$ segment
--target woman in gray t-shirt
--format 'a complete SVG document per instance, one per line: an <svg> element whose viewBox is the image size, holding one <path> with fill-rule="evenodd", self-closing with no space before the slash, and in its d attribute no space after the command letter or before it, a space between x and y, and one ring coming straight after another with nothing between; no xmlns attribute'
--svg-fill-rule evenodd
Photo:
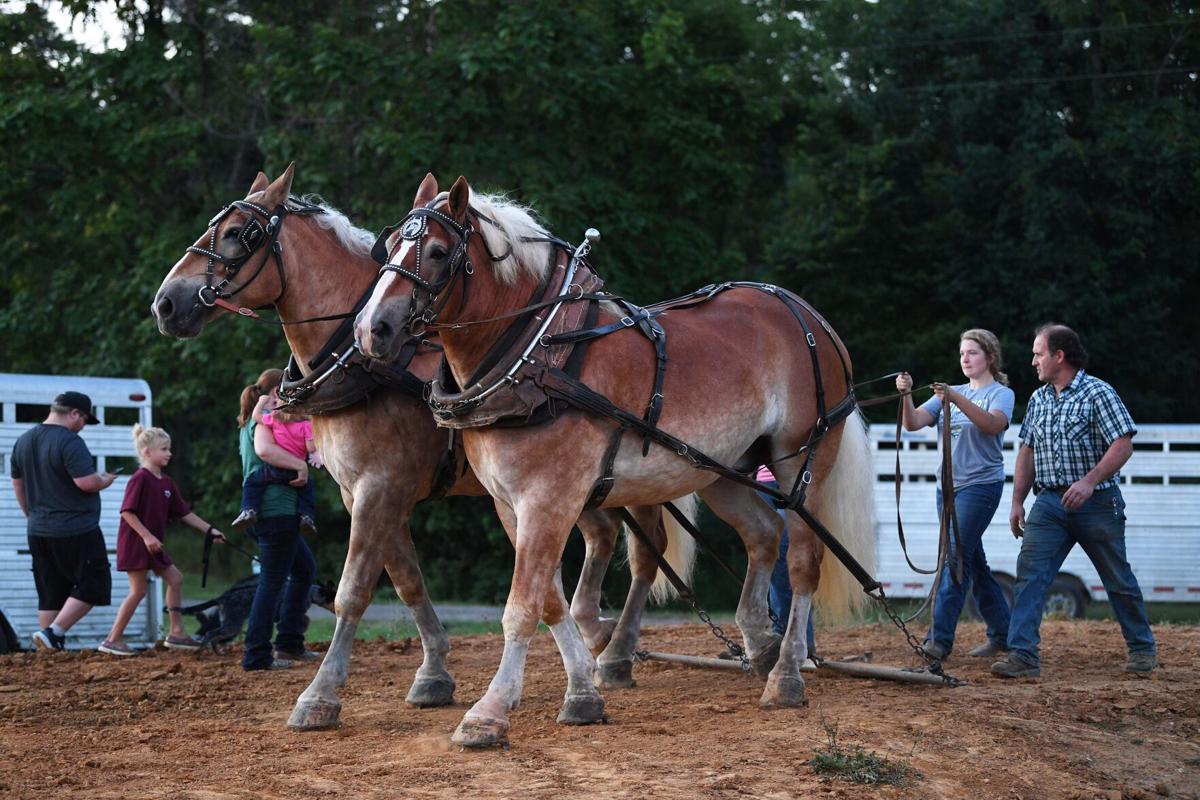
<svg viewBox="0 0 1200 800"><path fill-rule="evenodd" d="M901 400L904 427L911 432L935 424L942 434L943 402L951 405L950 423L955 509L964 570L963 583L956 585L949 572L956 557L952 551L940 580L932 621L924 645L926 652L941 660L949 655L953 646L956 625L970 587L987 626L987 642L969 651L967 655L990 658L1006 651L1010 608L987 563L981 539L998 506L1004 484L1002 441L1014 408L1014 392L1008 388L1007 376L1001 371L1001 349L996 335L984 329L969 329L960 335L959 362L967 383L955 386L934 383L934 397L915 408L910 393L914 382L906 371L896 379L897 390L907 393ZM942 506L942 489L940 485L936 497L940 514Z"/></svg>

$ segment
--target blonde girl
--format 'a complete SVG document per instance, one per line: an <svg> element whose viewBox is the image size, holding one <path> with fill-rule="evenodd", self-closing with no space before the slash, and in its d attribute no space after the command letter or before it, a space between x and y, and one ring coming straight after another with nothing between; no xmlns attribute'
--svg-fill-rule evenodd
<svg viewBox="0 0 1200 800"><path fill-rule="evenodd" d="M102 652L116 656L127 656L135 654L124 640L124 631L147 592L149 570L167 582L166 597L170 620L170 632L164 643L167 648L195 650L202 645L184 631L182 620L182 575L162 545L168 519L177 519L200 531L212 534L217 541L224 542L224 535L191 511L171 478L163 473L172 456L170 437L162 428L145 428L138 424L133 427L133 443L141 466L130 478L125 490L117 542L117 570L127 572L130 590L120 607L109 635L98 649Z"/></svg>

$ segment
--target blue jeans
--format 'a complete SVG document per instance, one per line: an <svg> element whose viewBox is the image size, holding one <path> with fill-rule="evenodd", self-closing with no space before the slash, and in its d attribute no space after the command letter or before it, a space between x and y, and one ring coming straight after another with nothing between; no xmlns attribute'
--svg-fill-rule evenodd
<svg viewBox="0 0 1200 800"><path fill-rule="evenodd" d="M1125 546L1125 503L1118 487L1095 492L1081 508L1071 511L1062 507L1060 495L1052 491L1041 491L1027 517L1024 536L1018 560L1011 628L1008 641L1012 654L1026 664L1039 666L1039 628L1047 592L1066 557L1076 543L1082 547L1099 574L1130 653L1155 653L1155 644L1138 583L1127 560Z"/></svg>
<svg viewBox="0 0 1200 800"><path fill-rule="evenodd" d="M956 626L969 590L973 591L980 613L986 623L988 639L1002 644L1007 640L1010 622L1010 610L1001 588L987 563L982 538L996 511L1003 491L1004 481L955 488L954 501L963 568L962 583L955 584L952 574L957 562L953 531L950 543L950 558L943 570L935 600L931 625L926 637L945 649L947 655L953 647ZM940 516L944 496L939 488L936 500Z"/></svg>
<svg viewBox="0 0 1200 800"><path fill-rule="evenodd" d="M304 649L305 615L311 601L311 590L316 570L315 559L300 534L298 515L269 517L259 520L252 533L258 544L261 573L248 620L242 665L244 669L260 669L268 667L273 659L271 637L278 611L278 629L275 641L276 649L289 652L298 652Z"/></svg>
<svg viewBox="0 0 1200 800"><path fill-rule="evenodd" d="M787 565L787 556L789 545L788 532L786 526L787 518L785 509L777 509L785 524L778 555L769 584L769 606L776 618L773 627L775 634L784 635L789 620L793 596ZM815 640L811 609L806 630L807 649L810 656L815 653ZM759 491L759 496L774 508L774 499ZM769 481L765 484L779 488L778 481Z"/></svg>

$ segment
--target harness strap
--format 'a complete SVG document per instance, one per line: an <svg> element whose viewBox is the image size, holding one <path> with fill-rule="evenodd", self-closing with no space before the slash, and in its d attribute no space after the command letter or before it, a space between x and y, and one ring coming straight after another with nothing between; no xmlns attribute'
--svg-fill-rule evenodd
<svg viewBox="0 0 1200 800"><path fill-rule="evenodd" d="M608 398L556 369L544 369L534 374L534 382L550 395L583 410L614 419L624 427L634 429L661 445L688 459L695 467L715 472L723 477L761 492L784 504L779 506L795 510L868 593L879 589L880 585L824 525L802 506L793 495L784 494L774 487L759 482L727 467L674 436L647 424L640 418L613 404ZM854 410L854 396L852 391L829 415L831 425L841 421Z"/></svg>
<svg viewBox="0 0 1200 800"><path fill-rule="evenodd" d="M694 593L673 568L665 558L661 551L654 544L629 511L625 507L620 507L619 512L624 523L639 541L647 548L654 558L659 568L667 578L682 599L692 602L697 601Z"/></svg>
<svg viewBox="0 0 1200 800"><path fill-rule="evenodd" d="M499 364L511 347L515 345L526 331L527 322L524 314L514 319L480 362L471 376L466 382L466 386L472 386L483 380L486 375ZM553 270L547 270L539 282L535 287L529 299L530 304L544 296L550 288L550 280Z"/></svg>
<svg viewBox="0 0 1200 800"><path fill-rule="evenodd" d="M594 484L584 508L588 510L601 506L615 483L613 473L615 459L618 453L620 444L626 429L618 424L611 437L601 462L601 476Z"/></svg>
<svg viewBox="0 0 1200 800"><path fill-rule="evenodd" d="M459 431L455 429L449 429L447 448L442 453L434 472L434 478L430 493L424 500L438 500L445 496L454 483L466 472L467 464L464 458L460 469L458 454L458 437Z"/></svg>
<svg viewBox="0 0 1200 800"><path fill-rule="evenodd" d="M721 568L738 582L739 587L742 583L742 577L723 559L718 555L717 551L696 525L671 502L662 504L680 526L684 528L701 546L709 556L713 558Z"/></svg>

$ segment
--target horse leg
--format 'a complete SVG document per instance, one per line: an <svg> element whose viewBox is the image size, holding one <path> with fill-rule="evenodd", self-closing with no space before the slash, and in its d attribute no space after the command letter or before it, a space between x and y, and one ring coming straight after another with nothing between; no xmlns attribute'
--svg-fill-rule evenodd
<svg viewBox="0 0 1200 800"><path fill-rule="evenodd" d="M387 520L396 509L380 503L381 497L368 494L360 497L357 506L359 513L354 513L355 504L348 492L342 491L347 507L351 509L351 533L346 561L335 599L336 625L331 643L316 675L299 697L287 723L289 728L296 730L316 730L336 727L342 706L335 690L344 684L348 675L350 655L355 633L363 612L369 604L374 587L382 568L384 554L381 542L387 534L383 520ZM369 510L375 511L368 519Z"/></svg>
<svg viewBox="0 0 1200 800"><path fill-rule="evenodd" d="M634 653L639 641L642 616L658 570L657 560L640 540L630 533L627 538L631 576L631 583L627 598L612 639L598 658L596 681L601 689L632 688L637 684L632 675ZM666 536L661 524L661 506L631 508L630 512L660 552L665 552Z"/></svg>
<svg viewBox="0 0 1200 800"><path fill-rule="evenodd" d="M819 586L825 547L810 527L795 513L787 513L789 534L788 570L793 592L790 620L782 643L779 660L769 675L759 704L764 707L794 707L806 705L805 682L799 671L799 666L808 655L806 632L813 597ZM811 468L815 477L809 485L804 505L815 517L835 526L834 534L845 537L852 531L838 529L844 510L837 505L862 505L862 494L846 493L845 477L832 474L839 457L846 426L859 425L859 421L853 418L829 432L816 453ZM787 492L794 485L798 468L792 463L782 462L776 473L781 487ZM852 438L847 454L853 463L852 447L857 446ZM857 481L870 480L874 475L856 475ZM834 497L840 489L845 497ZM849 545L852 539L844 538L842 542Z"/></svg>
<svg viewBox="0 0 1200 800"><path fill-rule="evenodd" d="M446 658L451 648L449 637L426 592L407 524L403 526L405 535L397 539L398 550L402 550L401 558L386 564L389 575L398 594L408 607L418 631L422 643L423 659L405 699L408 704L421 708L442 706L452 704L456 683L446 667Z"/></svg>
<svg viewBox="0 0 1200 800"><path fill-rule="evenodd" d="M602 617L600 604L603 579L610 563L621 522L614 512L607 510L584 511L577 523L585 541L585 558L577 587L571 601L570 610L591 653L596 656L607 647L618 620Z"/></svg>
<svg viewBox="0 0 1200 800"><path fill-rule="evenodd" d="M528 648L551 593L561 598L561 619L554 619L553 597L549 620L568 672L568 690L562 713L574 725L603 719L603 701L591 680L594 662L572 620L566 613L565 597L554 591L555 576L568 533L578 514L562 512L563 504L552 510L544 504L515 510L516 531L509 531L517 546L513 579L503 618L505 641L500 666L483 698L476 702L463 718L450 741L466 748L505 743L510 725L507 712L517 707L520 700ZM513 518L506 519L502 502L496 503L507 530Z"/></svg>
<svg viewBox="0 0 1200 800"><path fill-rule="evenodd" d="M548 625L560 652L568 679L563 705L557 718L558 723L570 725L580 725L607 720L603 713L604 702L593 685L596 662L572 616L567 611L566 600L562 587L560 563L554 574L551 590L546 597L543 620Z"/></svg>
<svg viewBox="0 0 1200 800"><path fill-rule="evenodd" d="M781 637L774 633L769 614L768 587L777 557L783 526L781 517L750 488L722 478L698 492L716 515L736 530L742 539L747 551L747 571L734 620L742 633L748 656L756 674L766 677L778 659Z"/></svg>
<svg viewBox="0 0 1200 800"><path fill-rule="evenodd" d="M788 625L780 649L779 660L771 671L759 702L761 706L768 708L806 706L805 683L798 666L809 656L806 636L808 620L812 610L812 596L819 582L821 557L824 547L807 526L800 522L796 515L789 513L789 539L788 562L789 578L794 589Z"/></svg>

